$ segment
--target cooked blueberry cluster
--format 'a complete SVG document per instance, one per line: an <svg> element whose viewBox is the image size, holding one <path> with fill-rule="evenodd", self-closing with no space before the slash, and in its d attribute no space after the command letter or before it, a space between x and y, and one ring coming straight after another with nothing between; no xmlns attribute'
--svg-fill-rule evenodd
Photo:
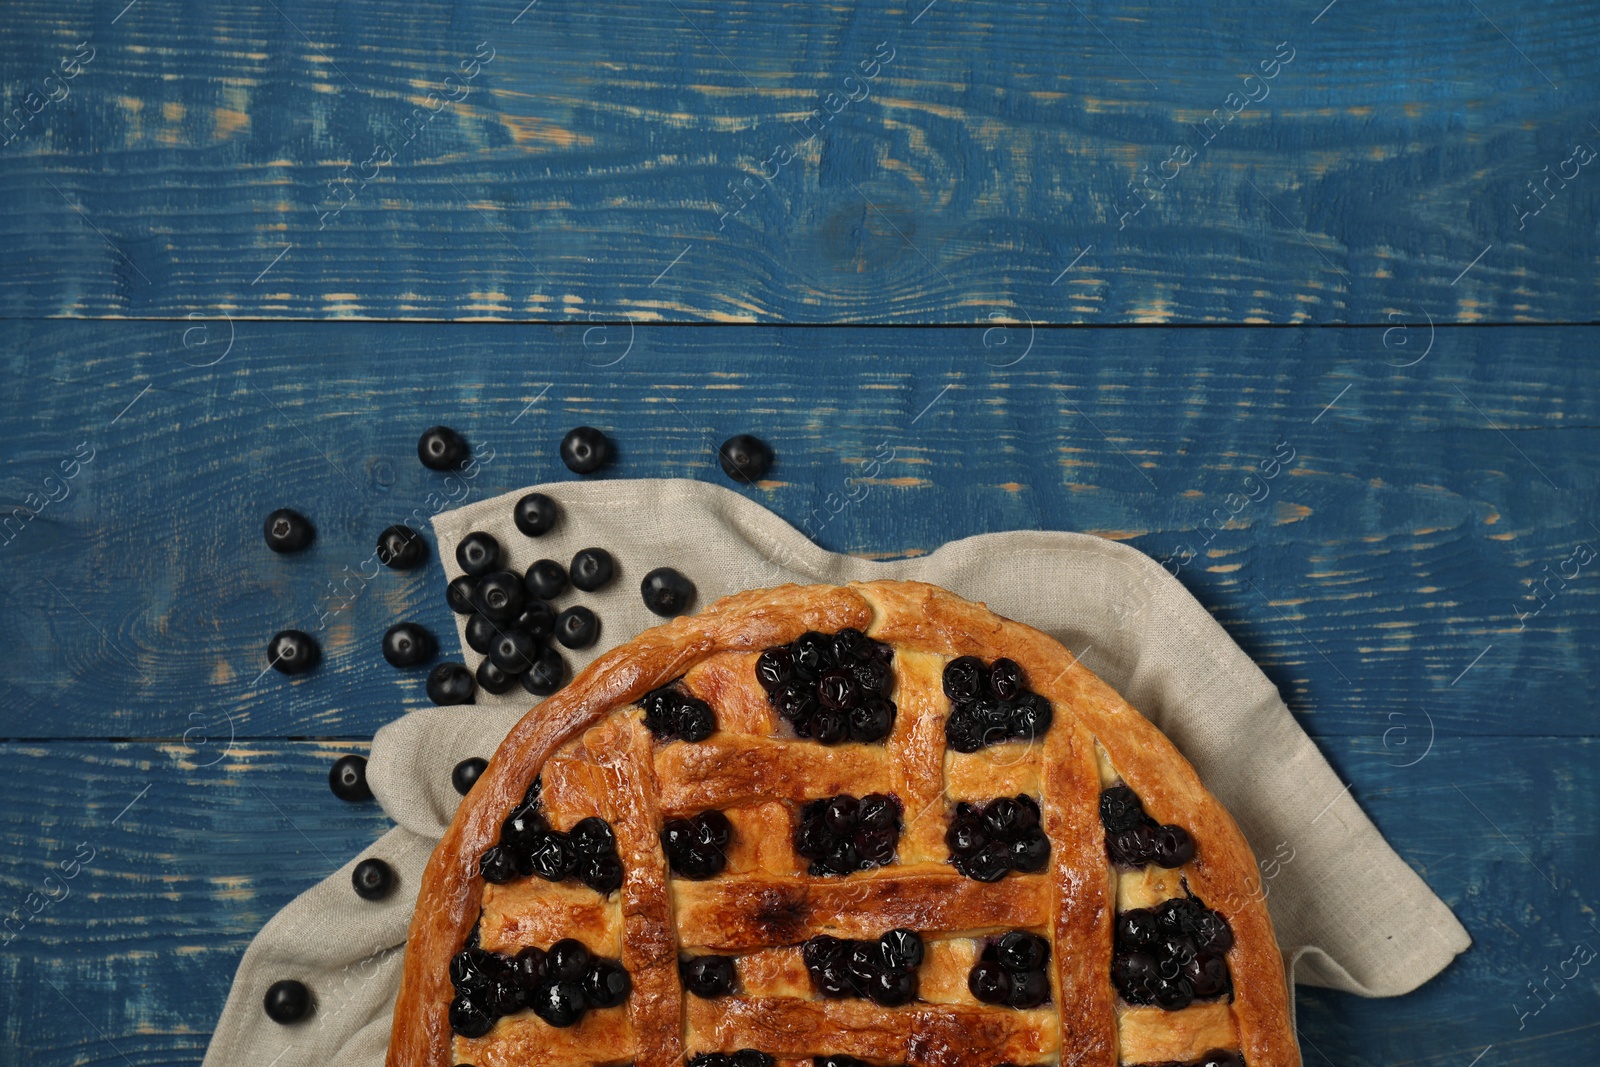
<svg viewBox="0 0 1600 1067"><path fill-rule="evenodd" d="M741 1049L731 1053L723 1053L717 1052L703 1053L690 1057L687 1062L687 1067L775 1067L775 1060L771 1055L754 1049Z"/></svg>
<svg viewBox="0 0 1600 1067"><path fill-rule="evenodd" d="M949 747L958 752L969 753L1010 740L1032 740L1043 735L1053 722L1053 708L1043 697L1025 688L1020 665L1004 657L987 666L975 656L961 656L947 664L943 673L943 689L954 705L946 724L946 737Z"/></svg>
<svg viewBox="0 0 1600 1067"><path fill-rule="evenodd" d="M571 938L557 941L546 950L529 946L510 956L470 945L451 959L450 975L456 994L449 1011L450 1026L458 1034L473 1039L487 1034L498 1018L528 1008L551 1026L564 1027L576 1024L588 1009L620 1006L631 990L631 978L616 960L593 957L583 944Z"/></svg>
<svg viewBox="0 0 1600 1067"><path fill-rule="evenodd" d="M1129 867L1141 867L1153 863L1165 868L1178 868L1193 859L1195 852L1194 840L1185 829L1176 825L1161 825L1146 814L1137 795L1127 785L1117 785L1103 791L1100 800L1100 815L1106 834L1107 852L1114 863Z"/></svg>
<svg viewBox="0 0 1600 1067"><path fill-rule="evenodd" d="M802 943L802 956L813 980L825 998L863 998L885 1007L901 1006L915 999L918 991L917 969L924 957L922 937L909 929L893 929L876 940L848 940L821 934Z"/></svg>
<svg viewBox="0 0 1600 1067"><path fill-rule="evenodd" d="M1219 996L1231 991L1231 981L1225 954L1235 941L1227 919L1192 897L1171 898L1156 908L1128 910L1117 915L1112 980L1123 999L1132 1004L1155 1004L1166 1010L1181 1010L1195 1000Z"/></svg>
<svg viewBox="0 0 1600 1067"><path fill-rule="evenodd" d="M1245 1067L1245 1062L1240 1052L1221 1050L1210 1050L1200 1060L1190 1061L1166 1061L1140 1065L1140 1067Z"/></svg>
<svg viewBox="0 0 1600 1067"><path fill-rule="evenodd" d="M981 805L959 801L945 836L951 862L962 875L983 882L996 882L1013 870L1023 873L1034 873L1043 869L1049 861L1050 840L1039 825L1040 814L1037 802L1027 795L1020 794L1013 798L1000 797Z"/></svg>
<svg viewBox="0 0 1600 1067"><path fill-rule="evenodd" d="M644 712L644 724L657 739L664 741L680 739L693 744L707 739L716 729L716 719L712 708L706 702L682 692L672 684L650 691L641 701Z"/></svg>
<svg viewBox="0 0 1600 1067"><path fill-rule="evenodd" d="M487 882L503 884L519 876L537 875L551 882L574 877L605 896L622 886L623 869L612 828L605 820L593 816L583 819L566 832L550 829L539 809L540 778L536 778L524 798L503 822L499 843L485 851L480 859L480 871Z"/></svg>
<svg viewBox="0 0 1600 1067"><path fill-rule="evenodd" d="M831 635L809 630L788 644L765 649L756 662L756 675L774 709L792 726L798 736L829 745L850 741L871 743L883 741L893 729L897 708L887 696L893 689L892 647L866 637L860 630L848 628Z"/></svg>
<svg viewBox="0 0 1600 1067"><path fill-rule="evenodd" d="M899 801L894 796L873 793L859 799L846 794L810 802L804 806L793 840L796 852L811 861L807 871L812 875L842 875L892 863L900 834L902 810Z"/></svg>
<svg viewBox="0 0 1600 1067"><path fill-rule="evenodd" d="M969 972L968 987L973 996L981 1002L1021 1009L1035 1008L1049 1001L1051 990L1046 968L1050 955L1050 946L1045 939L1029 932L1016 930L986 944L978 961Z"/></svg>
<svg viewBox="0 0 1600 1067"><path fill-rule="evenodd" d="M734 958L717 955L681 958L679 966L681 980L686 990L702 998L711 999L731 994L736 989L737 979Z"/></svg>
<svg viewBox="0 0 1600 1067"><path fill-rule="evenodd" d="M732 827L724 814L716 810L707 810L688 819L677 818L666 821L661 832L663 847L674 874L692 880L704 880L719 874L726 866L727 858L724 850L732 837Z"/></svg>

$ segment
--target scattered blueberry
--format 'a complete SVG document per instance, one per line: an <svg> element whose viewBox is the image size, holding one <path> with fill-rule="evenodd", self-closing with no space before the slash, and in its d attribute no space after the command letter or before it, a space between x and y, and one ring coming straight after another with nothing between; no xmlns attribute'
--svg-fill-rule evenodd
<svg viewBox="0 0 1600 1067"><path fill-rule="evenodd" d="M496 569L501 557L501 551L498 541L490 534L480 531L475 531L466 535L456 546L456 557L458 564L468 576L480 577Z"/></svg>
<svg viewBox="0 0 1600 1067"><path fill-rule="evenodd" d="M606 464L611 457L611 446L609 440L600 430L585 426L580 426L568 432L563 438L560 445L560 455L564 464L573 472L582 475L592 474Z"/></svg>
<svg viewBox="0 0 1600 1067"><path fill-rule="evenodd" d="M365 757L353 754L341 757L332 764L329 774L329 787L336 797L347 802L358 802L371 799L373 795L366 780L366 771L367 761Z"/></svg>
<svg viewBox="0 0 1600 1067"><path fill-rule="evenodd" d="M432 660L437 651L437 643L432 634L417 623L407 621L392 626L385 632L382 643L382 653L388 663L398 668L417 666Z"/></svg>
<svg viewBox="0 0 1600 1067"><path fill-rule="evenodd" d="M352 871L352 884L357 895L366 900L380 900L389 893L394 883L394 870L384 861L377 858L368 858L358 863Z"/></svg>
<svg viewBox="0 0 1600 1067"><path fill-rule="evenodd" d="M564 685L566 671L565 662L556 650L546 647L539 651L528 671L521 675L521 684L533 696L546 697L556 692Z"/></svg>
<svg viewBox="0 0 1600 1067"><path fill-rule="evenodd" d="M600 621L593 611L583 605L575 605L564 610L557 616L555 628L555 637L560 644L569 649L581 649L589 647L597 640L600 630Z"/></svg>
<svg viewBox="0 0 1600 1067"><path fill-rule="evenodd" d="M472 576L462 575L450 581L447 587L447 601L452 611L458 614L469 614L476 610L474 602L474 595L478 582Z"/></svg>
<svg viewBox="0 0 1600 1067"><path fill-rule="evenodd" d="M481 613L474 612L468 619L465 628L465 639L468 646L483 655L488 655L493 642L501 628Z"/></svg>
<svg viewBox="0 0 1600 1067"><path fill-rule="evenodd" d="M581 550L575 554L569 567L570 583L577 589L584 592L595 592L611 581L615 572L615 565L612 555L603 548L591 547Z"/></svg>
<svg viewBox="0 0 1600 1067"><path fill-rule="evenodd" d="M312 1005L310 992L304 983L290 978L275 982L269 986L263 998L263 1005L266 1015L273 1021L280 1024L290 1024L300 1021L310 1012Z"/></svg>
<svg viewBox="0 0 1600 1067"><path fill-rule="evenodd" d="M519 499L514 508L513 518L518 529L525 535L531 537L540 537L553 528L560 516L560 508L552 498L542 493L530 493Z"/></svg>
<svg viewBox="0 0 1600 1067"><path fill-rule="evenodd" d="M525 592L522 579L512 572L502 570L485 573L479 581L474 596L473 603L476 610L495 623L509 623L519 615L525 601Z"/></svg>
<svg viewBox="0 0 1600 1067"><path fill-rule="evenodd" d="M463 664L452 662L440 663L430 674L426 684L427 695L433 703L440 706L459 705L473 702L475 685L473 675Z"/></svg>
<svg viewBox="0 0 1600 1067"><path fill-rule="evenodd" d="M474 673L478 686L487 692L497 695L510 691L517 683L518 676L501 670L492 659L485 657L479 664Z"/></svg>
<svg viewBox="0 0 1600 1067"><path fill-rule="evenodd" d="M459 762L452 771L452 785L458 793L463 796L467 794L486 768L488 762L480 757L470 757Z"/></svg>
<svg viewBox="0 0 1600 1067"><path fill-rule="evenodd" d="M695 599L695 588L692 582L675 569L668 567L658 567L647 573L641 583L641 595L648 610L659 616L671 618L685 613Z"/></svg>
<svg viewBox="0 0 1600 1067"><path fill-rule="evenodd" d="M426 545L421 535L410 527L396 524L385 528L380 535L377 544L377 559L384 565L397 570L411 570L424 563L426 555Z"/></svg>
<svg viewBox="0 0 1600 1067"><path fill-rule="evenodd" d="M536 644L541 644L549 639L554 631L556 613L546 602L535 599L524 600L523 609L511 623L512 627L526 633L533 638Z"/></svg>
<svg viewBox="0 0 1600 1067"><path fill-rule="evenodd" d="M502 671L509 675L518 675L528 670L536 653L534 640L526 633L512 628L497 634L491 644L489 655L491 661Z"/></svg>
<svg viewBox="0 0 1600 1067"><path fill-rule="evenodd" d="M524 582L527 592L537 599L548 601L556 598L566 589L568 581L567 573L560 563L553 560L543 559L531 564L526 570Z"/></svg>
<svg viewBox="0 0 1600 1067"><path fill-rule="evenodd" d="M284 508L271 511L264 522L264 534L267 545L272 551L282 554L299 552L311 544L315 535L314 527L305 516L291 509Z"/></svg>
<svg viewBox="0 0 1600 1067"><path fill-rule="evenodd" d="M284 630L275 635L269 644L268 661L270 665L285 675L296 675L305 673L315 667L320 660L320 648L311 636L299 630Z"/></svg>
<svg viewBox="0 0 1600 1067"><path fill-rule="evenodd" d="M774 458L772 449L766 442L747 434L739 434L725 441L719 449L719 459L722 469L728 477L737 481L753 485L765 476Z"/></svg>
<svg viewBox="0 0 1600 1067"><path fill-rule="evenodd" d="M418 440L417 451L419 459L424 466L434 471L451 471L461 466L468 456L468 444L456 431L444 426L435 426L425 431Z"/></svg>

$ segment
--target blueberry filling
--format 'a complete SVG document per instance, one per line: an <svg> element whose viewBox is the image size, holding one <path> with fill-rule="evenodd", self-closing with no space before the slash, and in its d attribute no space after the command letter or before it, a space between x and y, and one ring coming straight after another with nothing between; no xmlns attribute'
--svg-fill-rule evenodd
<svg viewBox="0 0 1600 1067"><path fill-rule="evenodd" d="M895 929L876 940L848 940L820 934L802 943L802 957L817 988L825 998L863 998L885 1007L898 1007L916 999L918 989L917 972L924 955L921 936L907 929Z"/></svg>
<svg viewBox="0 0 1600 1067"><path fill-rule="evenodd" d="M698 1054L687 1059L687 1067L775 1067L775 1060L771 1055L754 1049L745 1048L732 1053L711 1052Z"/></svg>
<svg viewBox="0 0 1600 1067"><path fill-rule="evenodd" d="M486 1035L499 1017L528 1008L553 1027L568 1027L578 1022L587 1010L616 1007L624 1002L631 990L631 979L618 961L593 956L581 942L568 938L557 941L545 950L529 945L513 955L491 952L471 944L451 959L449 972L456 994L449 1011L452 1029L463 1037L474 1038Z"/></svg>
<svg viewBox="0 0 1600 1067"><path fill-rule="evenodd" d="M639 701L644 710L644 724L656 739L664 742L679 739L692 743L703 741L716 731L716 715L707 703L683 692L673 684L650 691Z"/></svg>
<svg viewBox="0 0 1600 1067"><path fill-rule="evenodd" d="M870 794L858 800L847 794L808 803L801 809L801 820L792 836L796 853L811 861L807 872L813 876L841 875L885 865L893 861L901 829L901 804L892 795Z"/></svg>
<svg viewBox="0 0 1600 1067"><path fill-rule="evenodd" d="M943 673L943 690L952 702L952 710L946 722L946 740L951 749L963 753L973 753L987 746L1011 740L1032 741L1047 732L1053 720L1053 709L1047 700L1026 688L1020 667L1010 659L1002 658L987 666L975 656L962 656L947 664Z"/></svg>
<svg viewBox="0 0 1600 1067"><path fill-rule="evenodd" d="M731 994L735 991L737 979L734 961L731 957L716 955L680 959L680 976L686 991L702 998L711 999Z"/></svg>
<svg viewBox="0 0 1600 1067"><path fill-rule="evenodd" d="M1013 870L1023 873L1036 873L1047 865L1050 853L1050 840L1039 825L1040 814L1037 802L1024 794L1014 798L1000 797L981 805L965 802L958 803L945 836L951 862L962 875L983 882L997 881Z"/></svg>
<svg viewBox="0 0 1600 1067"><path fill-rule="evenodd" d="M892 649L854 629L845 629L831 636L810 630L786 645L767 648L756 661L756 675L774 709L803 738L813 738L826 746L848 741L871 743L884 741L893 728L898 708L887 695L893 690Z"/></svg>
<svg viewBox="0 0 1600 1067"><path fill-rule="evenodd" d="M1021 1009L1037 1008L1050 999L1050 985L1046 969L1050 955L1050 945L1042 938L1029 932L1016 930L986 944L982 950L978 961L969 972L968 987L973 996L981 1002Z"/></svg>
<svg viewBox="0 0 1600 1067"><path fill-rule="evenodd" d="M725 850L731 839L733 828L723 813L714 809L702 812L688 819L678 818L667 820L660 833L663 847L673 873L689 880L705 880L722 872L727 862Z"/></svg>
<svg viewBox="0 0 1600 1067"><path fill-rule="evenodd" d="M1168 869L1180 867L1192 860L1195 854L1195 842L1184 828L1174 825L1160 825L1146 814L1137 795L1127 785L1115 785L1103 791L1100 800L1100 815L1105 834L1107 852L1112 862L1125 867L1142 867L1152 863Z"/></svg>
<svg viewBox="0 0 1600 1067"><path fill-rule="evenodd" d="M1154 909L1134 909L1120 913L1116 919L1112 980L1121 997L1130 1004L1155 1004L1167 1010L1180 1010L1197 999L1208 999L1231 993L1231 977L1224 956L1235 940L1226 918L1191 897L1170 898Z"/></svg>
<svg viewBox="0 0 1600 1067"><path fill-rule="evenodd" d="M497 885L532 875L554 882L574 879L607 896L622 885L623 871L613 831L605 820L592 816L579 821L568 833L551 829L541 813L539 799L541 780L536 777L521 803L503 821L499 841L480 856L480 872L486 880Z"/></svg>

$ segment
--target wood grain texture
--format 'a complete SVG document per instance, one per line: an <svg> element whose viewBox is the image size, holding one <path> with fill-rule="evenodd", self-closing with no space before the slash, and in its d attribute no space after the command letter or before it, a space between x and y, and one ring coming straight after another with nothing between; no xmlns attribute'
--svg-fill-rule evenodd
<svg viewBox="0 0 1600 1067"><path fill-rule="evenodd" d="M89 741L0 745L0 911L10 915L85 841L95 853L65 885L71 891L36 914L0 952L0 978L9 992L0 1006L0 1032L19 1063L37 1067L198 1064L244 946L272 913L379 836L388 825L377 805L343 805L325 789L326 766L337 755L363 746L276 741L236 746L213 767L175 758L167 745ZM1591 965L1564 987L1552 980L1543 1010L1520 1021L1517 1013L1539 1005L1525 985L1557 972L1579 943L1600 947L1594 924L1595 845L1600 835L1595 739L1449 737L1421 764L1397 771L1375 737L1328 737L1320 744L1397 850L1431 883L1474 935L1477 944L1438 978L1411 996L1371 1001L1321 990L1300 989L1300 1034L1307 1064L1461 1066L1491 1043L1496 1063L1524 1067L1583 1062L1594 1046L1596 990Z"/></svg>
<svg viewBox="0 0 1600 1067"><path fill-rule="evenodd" d="M44 503L0 548L0 638L15 667L0 698L0 737L181 737L194 716L247 737L364 736L424 698L420 674L392 670L375 654L382 631L402 616L450 632L437 564L413 577L358 577L383 526L444 501L444 480L414 461L420 429L444 421L494 453L470 488L472 500L568 475L555 456L560 433L581 422L605 428L620 449L612 477L694 477L728 484L712 460L717 443L736 432L759 432L779 453L768 486L750 494L830 549L885 556L924 552L954 537L1014 529L1077 529L1122 540L1165 561L1262 666L1313 735L1387 736L1403 763L1436 735L1517 733L1592 736L1600 622L1600 561L1569 563L1580 541L1600 549L1595 468L1600 382L1587 368L1584 328L1439 329L1431 356L1409 369L1388 367L1382 330L1037 330L1029 356L1008 369L987 365L984 331L641 326L626 359L602 369L584 363L607 350L583 327L237 323L232 353L210 369L184 365L183 324L31 322L7 330L0 394L12 444L0 489L9 504ZM277 629L319 624L326 658L317 674L294 681L264 670L266 641ZM319 526L317 545L302 557L272 558L261 542L260 521L278 506L302 508ZM866 458L894 453L858 503L834 510ZM70 483L46 482L84 441L95 453Z"/></svg>
<svg viewBox="0 0 1600 1067"><path fill-rule="evenodd" d="M1600 215L1592 100L1599 70L1600 13L1588 5L1465 4L1430 13L1354 3L1059 4L1038 0L888 5L677 2L604 7L567 0L392 3L230 2L195 9L163 0L68 6L21 0L0 28L5 60L0 222L0 314L8 316L213 316L303 318L989 323L992 316L1032 322L1199 322L1590 321L1600 308L1592 234ZM62 61L93 53L73 79L60 79Z"/></svg>

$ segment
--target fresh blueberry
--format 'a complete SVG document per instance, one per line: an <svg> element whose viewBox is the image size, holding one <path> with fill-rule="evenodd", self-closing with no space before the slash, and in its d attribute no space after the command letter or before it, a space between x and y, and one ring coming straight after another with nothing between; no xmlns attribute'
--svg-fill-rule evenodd
<svg viewBox="0 0 1600 1067"><path fill-rule="evenodd" d="M569 649L582 649L592 646L600 634L600 621L593 611L583 605L576 605L566 609L559 614L556 620L555 637L560 644Z"/></svg>
<svg viewBox="0 0 1600 1067"><path fill-rule="evenodd" d="M535 599L525 600L522 610L511 622L512 627L525 633L532 637L536 644L541 644L548 640L553 633L556 615L555 611L544 601Z"/></svg>
<svg viewBox="0 0 1600 1067"><path fill-rule="evenodd" d="M685 960L680 963L680 975L686 989L694 995L708 999L724 996L733 992L736 981L735 961L729 956L707 955Z"/></svg>
<svg viewBox="0 0 1600 1067"><path fill-rule="evenodd" d="M720 465L727 476L736 481L753 485L765 476L773 461L773 450L766 442L747 434L739 434L723 442L719 450Z"/></svg>
<svg viewBox="0 0 1600 1067"><path fill-rule="evenodd" d="M465 639L468 647L486 656L492 647L492 643L500 631L500 627L481 613L474 612L468 619L465 628Z"/></svg>
<svg viewBox="0 0 1600 1067"><path fill-rule="evenodd" d="M612 555L603 548L591 547L579 551L574 556L569 567L570 581L574 588L584 592L593 592L599 590L611 581L615 572L615 565Z"/></svg>
<svg viewBox="0 0 1600 1067"><path fill-rule="evenodd" d="M440 664L430 673L426 685L426 692L432 702L440 706L459 705L473 702L475 685L473 675L460 663L446 662Z"/></svg>
<svg viewBox="0 0 1600 1067"><path fill-rule="evenodd" d="M312 1003L310 992L304 983L290 978L273 982L267 989L263 999L264 1010L269 1019L280 1024L290 1024L300 1021L311 1011Z"/></svg>
<svg viewBox="0 0 1600 1067"><path fill-rule="evenodd" d="M271 511L264 522L264 534L267 545L272 551L282 554L299 552L309 546L314 539L315 531L309 520L299 512L285 508Z"/></svg>
<svg viewBox="0 0 1600 1067"><path fill-rule="evenodd" d="M943 673L943 689L946 695L955 701L969 701L978 697L983 691L988 675L980 659L973 656L961 656L947 664Z"/></svg>
<svg viewBox="0 0 1600 1067"><path fill-rule="evenodd" d="M477 577L482 576L496 569L501 558L501 551L498 541L490 534L480 531L475 531L468 534L458 543L455 554L458 564L467 575Z"/></svg>
<svg viewBox="0 0 1600 1067"><path fill-rule="evenodd" d="M311 636L299 630L285 630L276 634L269 643L268 664L287 676L302 674L314 668L320 660L320 648Z"/></svg>
<svg viewBox="0 0 1600 1067"><path fill-rule="evenodd" d="M592 474L606 464L611 457L611 445L604 433L592 427L580 426L568 432L560 443L560 457L569 470L580 475Z"/></svg>
<svg viewBox="0 0 1600 1067"><path fill-rule="evenodd" d="M525 600L525 591L522 579L512 572L503 570L489 572L481 577L474 596L474 605L477 611L495 623L510 623L519 615Z"/></svg>
<svg viewBox="0 0 1600 1067"><path fill-rule="evenodd" d="M437 471L451 471L457 469L467 458L469 452L467 442L453 429L441 425L432 427L423 432L418 441L417 448L418 458L426 468Z"/></svg>
<svg viewBox="0 0 1600 1067"><path fill-rule="evenodd" d="M536 654L535 643L528 634L519 630L512 629L499 632L491 643L489 656L494 665L507 674L514 675L523 673L529 669Z"/></svg>
<svg viewBox="0 0 1600 1067"><path fill-rule="evenodd" d="M1155 833L1153 856L1155 863L1161 867L1171 869L1183 866L1192 860L1195 854L1195 844L1190 834L1182 827L1175 825L1163 825Z"/></svg>
<svg viewBox="0 0 1600 1067"><path fill-rule="evenodd" d="M376 555L381 564L397 570L411 570L424 563L426 555L426 544L418 532L405 525L393 525L384 529L378 538Z"/></svg>
<svg viewBox="0 0 1600 1067"><path fill-rule="evenodd" d="M480 872L486 881L495 884L504 884L514 879L519 874L516 859L510 849L497 845L486 850L480 858Z"/></svg>
<svg viewBox="0 0 1600 1067"><path fill-rule="evenodd" d="M1005 1004L1009 998L1012 990L1011 975L998 962L988 961L980 961L970 970L968 982L969 990L976 999L983 1003L992 1004Z"/></svg>
<svg viewBox="0 0 1600 1067"><path fill-rule="evenodd" d="M534 1013L551 1026L562 1028L574 1025L581 1017L585 1008L585 998L581 986L575 982L541 982L527 1004Z"/></svg>
<svg viewBox="0 0 1600 1067"><path fill-rule="evenodd" d="M618 1006L625 1000L631 989L631 979L625 970L613 960L600 959L592 961L583 979L583 988L586 999L591 1006L602 1009Z"/></svg>
<svg viewBox="0 0 1600 1067"><path fill-rule="evenodd" d="M394 625L385 632L382 643L382 653L388 663L398 668L403 668L421 665L433 658L437 651L437 643L432 634L417 623L408 621Z"/></svg>
<svg viewBox="0 0 1600 1067"><path fill-rule="evenodd" d="M452 784L458 794L465 796L469 791L487 767L487 761L479 757L471 757L459 762L452 771Z"/></svg>
<svg viewBox="0 0 1600 1067"><path fill-rule="evenodd" d="M560 506L550 497L541 493L530 493L519 499L514 508L513 518L516 526L525 536L538 537L543 535L553 528L560 516Z"/></svg>
<svg viewBox="0 0 1600 1067"><path fill-rule="evenodd" d="M524 583L526 591L535 598L548 601L556 598L565 591L568 581L568 574L559 562L542 558L528 567L525 573Z"/></svg>
<svg viewBox="0 0 1600 1067"><path fill-rule="evenodd" d="M499 695L510 691L517 683L517 675L508 673L499 668L493 659L485 657L479 664L474 673L478 687L491 694Z"/></svg>
<svg viewBox="0 0 1600 1067"><path fill-rule="evenodd" d="M685 613L695 599L695 588L692 582L676 570L669 567L658 567L647 573L641 583L641 595L648 610L661 617L674 617Z"/></svg>
<svg viewBox="0 0 1600 1067"><path fill-rule="evenodd" d="M353 754L341 757L332 764L329 774L329 787L336 797L347 802L358 802L371 799L373 795L366 780L366 771L367 761L365 757Z"/></svg>
<svg viewBox="0 0 1600 1067"><path fill-rule="evenodd" d="M521 677L522 685L531 695L542 697L551 695L560 689L565 682L566 668L564 660L553 648L545 647L534 657L531 667Z"/></svg>
<svg viewBox="0 0 1600 1067"><path fill-rule="evenodd" d="M386 896L390 891L394 882L394 871L386 862L377 858L368 858L358 863L352 872L352 884L357 895L366 900L377 900Z"/></svg>
<svg viewBox="0 0 1600 1067"><path fill-rule="evenodd" d="M475 611L474 594L477 587L477 580L468 575L462 575L450 581L447 587L447 602L453 612L460 614L469 614Z"/></svg>

